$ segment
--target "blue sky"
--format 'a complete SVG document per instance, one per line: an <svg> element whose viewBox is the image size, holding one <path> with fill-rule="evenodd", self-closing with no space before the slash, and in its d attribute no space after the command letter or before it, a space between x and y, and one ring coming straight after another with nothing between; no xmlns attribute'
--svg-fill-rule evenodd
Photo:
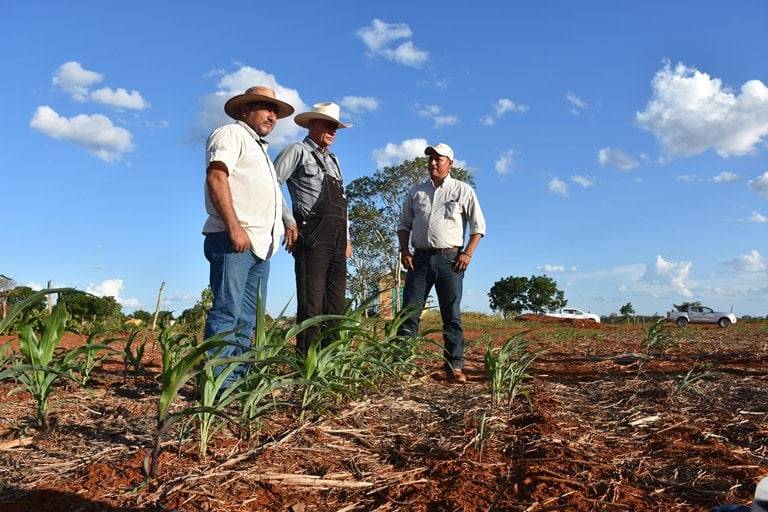
<svg viewBox="0 0 768 512"><path fill-rule="evenodd" d="M225 118L221 108L227 97L262 82L301 110L318 101L335 100L355 126L338 134L336 148L348 181L420 153L427 141L451 143L459 160L474 171L489 229L465 278L465 310L488 311L487 290L502 276L548 273L565 291L570 305L606 315L630 300L639 313L663 312L674 302L691 299L744 314L768 315L768 147L768 5L764 2L501 2L491 5L444 2L220 3L7 2L0 23L0 50L5 66L2 136L5 158L2 174L4 215L0 272L27 286L53 282L117 296L126 308L152 309L159 282L166 281L166 307L180 312L194 303L207 282L207 264L202 254L204 137ZM275 314L293 297L292 257L281 251L272 260L268 307ZM273 153L304 134L287 119L270 136Z"/></svg>

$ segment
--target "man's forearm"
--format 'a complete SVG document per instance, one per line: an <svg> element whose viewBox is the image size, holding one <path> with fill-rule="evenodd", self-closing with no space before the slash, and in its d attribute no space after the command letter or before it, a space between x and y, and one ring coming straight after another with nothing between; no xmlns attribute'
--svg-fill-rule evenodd
<svg viewBox="0 0 768 512"><path fill-rule="evenodd" d="M467 253L470 257L473 256L477 246L479 242L483 235L477 233L470 235L468 243L466 247L462 252Z"/></svg>
<svg viewBox="0 0 768 512"><path fill-rule="evenodd" d="M410 232L403 230L397 232L399 243L399 248L401 251L405 249L405 250L409 250L409 244Z"/></svg>
<svg viewBox="0 0 768 512"><path fill-rule="evenodd" d="M232 231L236 227L240 227L240 223L234 210L232 203L231 194L226 173L218 168L210 168L206 179L206 183L214 206L219 215L222 219L228 231Z"/></svg>

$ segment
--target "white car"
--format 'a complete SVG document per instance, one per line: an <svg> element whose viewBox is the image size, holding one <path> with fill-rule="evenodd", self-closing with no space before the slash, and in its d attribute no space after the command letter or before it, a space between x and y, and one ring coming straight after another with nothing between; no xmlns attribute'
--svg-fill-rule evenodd
<svg viewBox="0 0 768 512"><path fill-rule="evenodd" d="M578 309L574 308L562 308L559 312L551 313L545 313L545 317L546 316L558 318L570 319L591 320L600 323L600 316L595 314L590 313L586 313Z"/></svg>

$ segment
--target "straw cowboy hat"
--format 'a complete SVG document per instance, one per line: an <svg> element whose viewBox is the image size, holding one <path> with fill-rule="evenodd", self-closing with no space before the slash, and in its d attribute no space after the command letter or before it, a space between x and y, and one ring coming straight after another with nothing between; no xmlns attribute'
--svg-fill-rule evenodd
<svg viewBox="0 0 768 512"><path fill-rule="evenodd" d="M241 120L240 106L253 102L266 102L277 106L277 119L288 117L294 112L294 108L289 104L276 99L275 91L269 87L261 86L255 86L247 89L245 93L234 96L227 101L224 107L226 114L237 120Z"/></svg>
<svg viewBox="0 0 768 512"><path fill-rule="evenodd" d="M309 122L314 119L321 119L331 121L336 123L338 129L352 127L352 125L344 124L339 120L340 114L340 109L339 105L332 102L321 102L313 105L313 110L308 112L301 113L294 118L294 120L300 127L309 128Z"/></svg>

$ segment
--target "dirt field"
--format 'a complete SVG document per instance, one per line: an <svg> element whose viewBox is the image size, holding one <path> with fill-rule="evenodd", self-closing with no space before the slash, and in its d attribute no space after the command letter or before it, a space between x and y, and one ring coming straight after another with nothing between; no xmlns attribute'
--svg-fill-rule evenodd
<svg viewBox="0 0 768 512"><path fill-rule="evenodd" d="M673 330L680 347L649 357L642 348L643 327L494 321L486 325L467 321L467 339L480 340L487 333L499 344L512 334L526 330L532 346L547 350L535 363L530 406L520 400L510 408L493 409L483 373L483 344L469 342L466 368L470 382L464 385L446 383L438 365L407 383L361 397L300 426L293 411L285 409L268 417L258 435L242 442L230 431L219 432L207 461L198 460L195 439L167 441L157 481L146 482L141 467L153 430L158 387L151 364L150 375L125 380L119 359L96 371L93 384L87 389L60 387L49 402L55 428L45 433L33 427L34 404L24 392L6 397L13 383L0 384L0 510L8 512L183 510L220 511L350 511L354 510L451 511L674 511L710 510L714 504L749 502L758 478L768 474L768 372L768 324L738 324L727 329L692 327ZM66 343L77 344L81 339L71 336Z"/></svg>

